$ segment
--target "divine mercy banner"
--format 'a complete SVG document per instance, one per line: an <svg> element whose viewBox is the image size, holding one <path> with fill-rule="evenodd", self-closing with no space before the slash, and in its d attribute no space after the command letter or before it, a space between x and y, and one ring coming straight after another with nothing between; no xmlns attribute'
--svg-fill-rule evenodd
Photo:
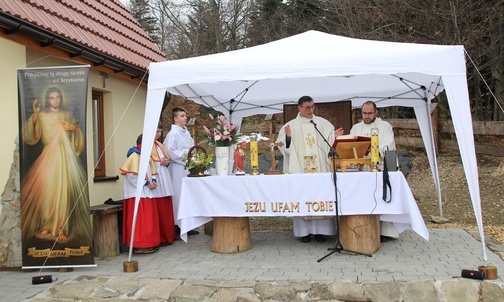
<svg viewBox="0 0 504 302"><path fill-rule="evenodd" d="M90 206L87 182L86 141L86 112L89 66L79 67L66 67L18 69L20 157L21 192L20 196L21 212L22 254L23 268L37 268L95 266L92 245L92 235L90 217Z"/></svg>

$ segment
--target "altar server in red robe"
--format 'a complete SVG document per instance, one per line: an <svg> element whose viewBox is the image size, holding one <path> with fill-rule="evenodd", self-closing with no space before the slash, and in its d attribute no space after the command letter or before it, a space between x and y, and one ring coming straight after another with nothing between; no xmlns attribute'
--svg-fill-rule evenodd
<svg viewBox="0 0 504 302"><path fill-rule="evenodd" d="M160 243L160 227L157 201L154 198L154 191L157 187L157 171L151 158L150 160L146 175L142 176L145 180L140 198L136 222L135 234L133 243L134 253L152 253L158 250ZM124 200L123 221L123 243L129 247L132 231L135 203L136 187L140 160L140 156L142 140L142 134L137 139L137 146L130 148L127 154L127 159L120 169L121 173L124 177L124 183L123 196Z"/></svg>
<svg viewBox="0 0 504 302"><path fill-rule="evenodd" d="M172 198L174 191L170 172L168 168L170 161L168 153L164 145L159 140L162 134L163 125L159 122L151 154L151 158L154 163L158 174L157 177L157 188L152 191L157 202L160 228L160 236L161 246L173 244L175 237L175 229Z"/></svg>

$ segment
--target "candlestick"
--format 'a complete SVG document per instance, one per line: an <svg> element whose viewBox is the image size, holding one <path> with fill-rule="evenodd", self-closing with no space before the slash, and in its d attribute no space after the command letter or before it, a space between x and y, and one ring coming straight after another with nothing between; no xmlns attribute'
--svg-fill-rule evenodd
<svg viewBox="0 0 504 302"><path fill-rule="evenodd" d="M378 170L378 166L380 161L379 142L379 135L378 137L379 132L378 128L372 128L371 131L371 162L372 166L371 171L373 172L377 172Z"/></svg>
<svg viewBox="0 0 504 302"><path fill-rule="evenodd" d="M253 175L259 175L258 166L259 162L258 157L258 149L257 134L255 133L251 133L250 136L250 150L251 168L252 170L250 174Z"/></svg>

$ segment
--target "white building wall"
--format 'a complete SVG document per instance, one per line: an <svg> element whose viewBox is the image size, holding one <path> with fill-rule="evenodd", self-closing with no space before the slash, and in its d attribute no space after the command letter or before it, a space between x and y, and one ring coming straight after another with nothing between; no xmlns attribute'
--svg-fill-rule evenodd
<svg viewBox="0 0 504 302"><path fill-rule="evenodd" d="M3 191L9 177L11 166L13 162L13 154L15 146L15 141L18 134L18 104L17 81L17 69L26 67L26 58L25 47L19 44L4 39L0 39L0 56L1 60L0 69L2 76L0 83L0 99L2 103L0 114L0 130L2 134L0 136L0 166L0 187ZM3 207L0 202L0 214Z"/></svg>

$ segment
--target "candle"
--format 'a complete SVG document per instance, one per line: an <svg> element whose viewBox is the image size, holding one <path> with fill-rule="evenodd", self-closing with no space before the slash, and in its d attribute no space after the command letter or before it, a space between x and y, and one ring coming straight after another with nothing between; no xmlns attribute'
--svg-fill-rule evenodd
<svg viewBox="0 0 504 302"><path fill-rule="evenodd" d="M259 163L258 156L258 149L257 134L253 133L250 136L250 152L251 166L252 170L251 175L259 175L258 167Z"/></svg>
<svg viewBox="0 0 504 302"><path fill-rule="evenodd" d="M374 171L375 172L379 170L377 168L380 161L379 142L379 138L378 134L379 132L378 128L372 128L371 131L371 155L372 171Z"/></svg>

